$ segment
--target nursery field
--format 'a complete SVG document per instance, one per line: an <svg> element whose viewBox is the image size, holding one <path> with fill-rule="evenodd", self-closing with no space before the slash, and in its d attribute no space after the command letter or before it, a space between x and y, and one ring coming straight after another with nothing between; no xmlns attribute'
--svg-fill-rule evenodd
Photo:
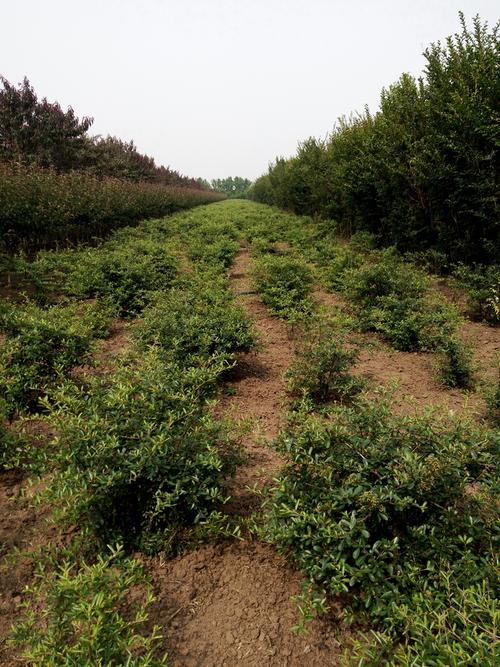
<svg viewBox="0 0 500 667"><path fill-rule="evenodd" d="M498 268L441 267L438 254L376 247L374 236L365 231L343 238L331 221L298 216L253 201L225 200L115 230L96 245L0 256L0 665L118 665L194 667L361 665L496 665L498 658L498 457L500 441L500 313Z"/></svg>

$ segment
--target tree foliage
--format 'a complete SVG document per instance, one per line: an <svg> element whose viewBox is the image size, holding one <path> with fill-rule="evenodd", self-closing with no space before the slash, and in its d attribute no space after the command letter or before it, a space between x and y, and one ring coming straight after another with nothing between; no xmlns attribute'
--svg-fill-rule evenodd
<svg viewBox="0 0 500 667"><path fill-rule="evenodd" d="M222 179L212 179L211 184L213 189L224 194L229 198L247 198L248 191L252 183L249 179L236 176L237 177L230 177Z"/></svg>
<svg viewBox="0 0 500 667"><path fill-rule="evenodd" d="M299 146L297 154L288 160L279 157L266 174L256 181L251 194L256 200L301 213L315 214L336 219L347 233L365 229L375 234L380 243L393 244L405 251L434 247L456 260L471 262L491 262L497 256L500 242L500 221L498 215L500 60L499 24L490 30L476 15L470 29L460 13L461 31L441 43L432 44L424 53L426 65L423 77L418 80L407 74L381 93L380 110L373 115L367 109L360 115L340 119L327 141L309 139Z"/></svg>
<svg viewBox="0 0 500 667"><path fill-rule="evenodd" d="M153 158L139 152L133 141L127 142L113 136L90 136L88 132L94 120L90 117L78 118L71 106L65 112L57 102L49 102L45 97L40 100L27 77L17 87L5 78L0 77L0 131L0 162L13 163L33 167L51 168L59 172L83 169L100 178L111 177L137 182L144 181L173 186L188 187L195 189L207 189L205 184L196 179L183 176L168 167L156 165Z"/></svg>

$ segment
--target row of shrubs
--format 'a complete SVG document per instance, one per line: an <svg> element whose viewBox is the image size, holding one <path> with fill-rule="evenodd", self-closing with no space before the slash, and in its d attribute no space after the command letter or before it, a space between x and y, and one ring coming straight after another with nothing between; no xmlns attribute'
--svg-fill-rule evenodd
<svg viewBox="0 0 500 667"><path fill-rule="evenodd" d="M371 629L371 634L353 645L348 663L368 665L445 665L494 664L496 651L498 546L498 475L496 463L500 450L498 423L498 394L490 399L491 428L450 414L445 416L430 410L414 417L394 415L390 394L369 399L362 394L363 382L352 372L358 349L352 328L378 331L400 349L434 350L458 344L454 337L459 313L431 293L429 276L392 250L373 251L369 237L359 235L349 247L334 241L330 247L306 230L290 232L290 223L301 223L288 215L286 233L250 222L241 223L252 242L256 265L254 273L256 288L274 313L292 322L298 354L286 375L293 400L287 425L277 440L278 451L288 460L266 500L262 533L306 575L310 585L302 599L302 614L307 617L307 605L324 612L332 598L340 601L344 618ZM293 249L276 242L286 238L293 243L300 237L302 253L315 262L327 284L343 293L354 307L354 319L334 317L314 308L311 296L316 268ZM462 348L448 354L450 381L462 384L461 367L449 367Z"/></svg>
<svg viewBox="0 0 500 667"><path fill-rule="evenodd" d="M379 110L375 113L367 111L339 120L333 132L325 141L309 139L300 144L296 155L289 159L278 158L266 174L256 181L249 195L256 200L302 214L317 215L336 221L342 231L349 234L363 229L373 233L381 245L394 245L401 251L421 251L426 248L435 248L453 261L489 263L497 262L500 243L498 219L498 143L497 94L500 70L498 66L499 25L490 28L476 17L469 28L461 14L461 30L443 42L432 44L424 53L425 69L421 80L404 73L397 83L382 91Z"/></svg>
<svg viewBox="0 0 500 667"><path fill-rule="evenodd" d="M224 269L238 248L236 227L230 225L223 211L201 208L161 220L143 222L137 227L118 230L100 248L42 252L31 263L19 258L17 269L24 263L24 278L34 284L37 303L11 303L2 314L1 327L7 338L1 353L9 382L0 382L0 390L12 414L15 406L41 413L58 435L45 448L45 469L52 477L44 496L64 524L79 526L77 545L68 560L55 566L47 564L33 593L40 601L48 631L41 630L40 619L28 614L14 634L30 664L41 665L56 656L55 664L110 664L153 665L166 664L160 653L161 640L156 629L148 638L119 610L131 587L145 580L136 562L123 556L132 550L177 552L186 542L220 524L220 511L226 501L225 480L234 470L239 455L225 428L208 409L224 374L234 365L236 352L249 349L256 340L242 311L235 305ZM113 373L68 373L72 366L91 360L92 340L105 336L113 315L130 319L131 348L118 359ZM12 429L5 429L4 445L19 447ZM138 619L146 620L148 598L137 605ZM107 545L124 545L108 556ZM20 353L14 360L12 348Z"/></svg>
<svg viewBox="0 0 500 667"><path fill-rule="evenodd" d="M439 379L445 386L471 389L476 385L471 349L458 334L460 315L458 308L442 295L437 284L439 276L429 274L430 270L438 270L442 258L433 253L410 253L403 255L394 248L376 250L373 235L367 232L359 232L353 235L348 243L333 232L327 223L318 223L310 218L294 216L248 201L244 207L234 201L231 205L242 234L249 241L255 258L253 273L256 289L273 312L293 322L317 310L312 286L316 280L347 299L348 308L336 314L344 320L342 326L354 331L373 331L380 334L397 349L408 351L430 351L438 354L437 374ZM493 326L499 322L494 285L500 278L495 266L475 268L456 266L449 282L467 295L469 316L484 320Z"/></svg>
<svg viewBox="0 0 500 667"><path fill-rule="evenodd" d="M465 664L491 663L495 608L493 598L496 497L495 459L498 455L498 433L456 419L440 420L433 414L414 419L393 417L389 403L356 398L363 386L350 371L356 355L352 338L339 335L338 323L315 314L311 296L316 268L277 241L302 239L308 259L328 264L338 251L299 225L284 237L278 225L290 226L290 217L257 205L233 203L203 208L117 232L100 249L41 254L31 265L31 276L37 276L40 315L56 309L79 307L91 324L114 309L131 319L132 350L122 358L113 374L64 379L65 371L49 382L41 405L58 432L48 455L53 481L47 493L67 523L81 526L80 559L119 541L128 549L174 553L195 533L219 525L225 498L224 481L237 462L237 452L223 427L207 409L225 372L234 364L236 351L250 349L255 339L241 310L235 305L224 272L238 249L240 235L251 237L257 257L256 284L274 312L294 322L301 341L299 357L287 375L295 398L289 425L277 444L289 460L268 501L264 532L267 538L295 560L321 596L342 594L346 612L365 618L378 633L356 651L366 664L408 664L424 655L426 664L452 664L455 655ZM102 554L97 561L75 562L73 558L54 571L46 569L36 594L43 597L49 631L43 633L37 620L28 616L16 634L32 664L45 664L40 656L61 655L60 664L74 655L85 656L88 665L97 659L142 665L162 665L157 631L148 639L137 637L115 606L142 577L130 578L134 561ZM391 253L370 254L368 239L359 239L355 249L369 266L397 261ZM381 297L401 289L392 271L383 269L375 287ZM415 274L406 297L422 299L428 286L423 276ZM5 314L7 342L17 336L13 305ZM85 283L79 273L86 260L96 277ZM100 262L107 262L112 253L120 270L100 271ZM137 265L152 282L136 281ZM360 311L370 280L360 288ZM102 335L106 326L90 328L92 336ZM115 639L101 628L108 623ZM99 606L90 602L99 591ZM330 401L342 402L331 410Z"/></svg>
<svg viewBox="0 0 500 667"><path fill-rule="evenodd" d="M46 245L66 244L70 241L86 241L109 232L114 227L128 225L142 219L164 216L183 209L224 199L223 195L207 190L173 187L143 182L133 182L109 178L101 179L84 172L57 173L47 169L23 167L19 165L0 164L0 239L4 250L11 250L23 247L30 249Z"/></svg>

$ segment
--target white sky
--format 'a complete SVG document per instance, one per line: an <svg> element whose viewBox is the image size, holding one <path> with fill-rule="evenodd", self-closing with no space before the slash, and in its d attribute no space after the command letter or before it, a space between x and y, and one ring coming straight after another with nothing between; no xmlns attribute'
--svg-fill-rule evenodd
<svg viewBox="0 0 500 667"><path fill-rule="evenodd" d="M94 116L93 134L113 134L125 140L133 139L139 150L189 176L215 178L236 175L255 179L277 155L293 155L298 142L310 136L326 136L339 116L369 106L376 109L381 88L394 82L404 70L419 75L424 65L423 48L459 30L458 10L463 10L468 20L477 13L492 26L500 18L499 3L489 0L109 0L0 0L0 73L15 84L27 75L39 96L59 101L64 108L71 104L78 114Z"/></svg>

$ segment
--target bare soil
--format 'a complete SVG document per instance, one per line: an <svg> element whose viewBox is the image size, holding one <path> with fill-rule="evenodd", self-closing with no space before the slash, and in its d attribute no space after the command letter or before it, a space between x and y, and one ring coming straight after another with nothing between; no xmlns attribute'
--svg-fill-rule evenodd
<svg viewBox="0 0 500 667"><path fill-rule="evenodd" d="M290 630L297 622L297 607L291 597L301 592L301 576L295 571L268 545L257 542L242 541L215 545L207 545L196 551L163 563L158 558L149 563L149 569L153 573L157 599L152 609L151 620L162 627L167 638L166 643L173 667L312 667L338 665L343 648L349 644L349 637L333 617L313 621L308 636L296 634Z"/></svg>
<svg viewBox="0 0 500 667"><path fill-rule="evenodd" d="M251 320L259 340L257 348L239 356L237 365L227 385L235 394L222 397L218 410L219 415L236 420L245 419L250 425L242 439L245 459L229 489L233 499L227 511L244 514L259 505L259 499L246 488L255 486L260 487L273 478L284 462L271 445L284 423L284 415L287 398L283 376L293 358L293 348L285 323L273 317L255 293L248 273L250 261L248 250L244 249L237 256L229 274L237 299Z"/></svg>

